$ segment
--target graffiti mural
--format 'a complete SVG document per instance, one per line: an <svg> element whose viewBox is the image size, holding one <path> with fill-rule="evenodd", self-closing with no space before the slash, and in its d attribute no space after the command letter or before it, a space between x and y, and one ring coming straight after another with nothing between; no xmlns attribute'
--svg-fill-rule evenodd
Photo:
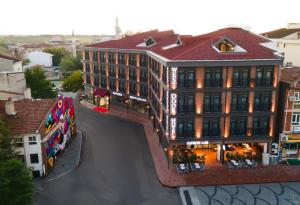
<svg viewBox="0 0 300 205"><path fill-rule="evenodd" d="M57 100L55 104L49 113L45 122L45 133L47 136L47 140L45 143L45 150L48 160L48 165L53 168L57 153L65 148L66 145L70 140L72 136L76 135L76 128L74 112L73 98L60 96Z"/></svg>

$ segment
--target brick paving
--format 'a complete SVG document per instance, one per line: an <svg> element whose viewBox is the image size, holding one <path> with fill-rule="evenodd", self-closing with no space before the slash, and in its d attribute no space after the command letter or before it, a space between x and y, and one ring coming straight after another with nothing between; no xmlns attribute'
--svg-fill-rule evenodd
<svg viewBox="0 0 300 205"><path fill-rule="evenodd" d="M153 130L153 127L150 120L142 114L113 105L111 105L110 111L106 113L100 113L106 115L110 115L143 124L145 131L148 143L155 167L159 180L163 185L172 187L185 186L200 186L219 185L242 184L270 183L281 182L287 182L300 181L300 167L298 166L277 165L263 166L259 166L254 169L241 168L239 169L230 169L222 165L205 166L205 170L200 172L182 175L178 175L174 166L168 167L168 162L163 150L159 144L159 139ZM91 109L95 108L95 106L82 100L81 104Z"/></svg>

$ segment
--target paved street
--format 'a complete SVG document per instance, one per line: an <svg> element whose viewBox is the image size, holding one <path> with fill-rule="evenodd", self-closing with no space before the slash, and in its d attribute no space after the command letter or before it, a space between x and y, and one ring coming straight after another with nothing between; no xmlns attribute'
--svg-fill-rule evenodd
<svg viewBox="0 0 300 205"><path fill-rule="evenodd" d="M103 204L108 205L112 204L145 205L162 204L166 205L171 204L173 205L180 204L180 199L176 189L162 187L157 179L148 147L143 127L140 125L109 116L103 116L76 104L77 111L76 115L79 128L85 131L85 137L83 143L83 154L79 168L61 178L44 184L42 189L36 194L35 201L36 205L64 204L83 205Z"/></svg>
<svg viewBox="0 0 300 205"><path fill-rule="evenodd" d="M194 205L253 205L300 205L300 182L292 182L290 183L283 183L259 184L239 185L217 186L207 186L191 188L186 188L196 198L193 198Z"/></svg>

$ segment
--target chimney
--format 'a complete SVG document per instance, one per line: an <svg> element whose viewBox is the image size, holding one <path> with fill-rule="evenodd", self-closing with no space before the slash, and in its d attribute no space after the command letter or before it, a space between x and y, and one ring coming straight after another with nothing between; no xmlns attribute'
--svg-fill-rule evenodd
<svg viewBox="0 0 300 205"><path fill-rule="evenodd" d="M10 98L9 98L7 102L6 100L5 106L6 114L9 115L14 115L16 114L14 101Z"/></svg>

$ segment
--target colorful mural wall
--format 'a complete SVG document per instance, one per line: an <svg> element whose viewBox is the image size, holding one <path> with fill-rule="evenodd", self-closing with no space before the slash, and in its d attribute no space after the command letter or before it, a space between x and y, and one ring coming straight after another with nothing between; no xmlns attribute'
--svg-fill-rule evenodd
<svg viewBox="0 0 300 205"><path fill-rule="evenodd" d="M47 141L45 143L45 152L47 156L48 164L51 167L53 167L55 162L56 156L59 151L65 149L66 144L70 141L71 137L76 135L76 127L74 111L73 98L60 96L57 100L51 111L50 111L45 122L45 128L46 128L45 132Z"/></svg>

